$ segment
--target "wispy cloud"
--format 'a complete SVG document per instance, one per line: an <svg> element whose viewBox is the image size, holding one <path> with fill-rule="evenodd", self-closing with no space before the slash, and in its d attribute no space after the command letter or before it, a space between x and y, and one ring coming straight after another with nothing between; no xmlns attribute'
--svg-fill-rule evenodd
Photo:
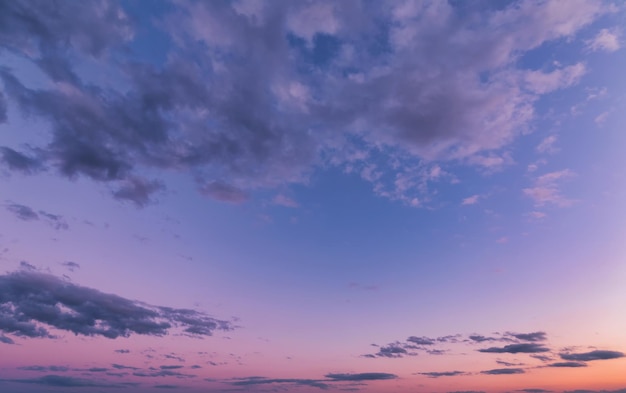
<svg viewBox="0 0 626 393"><path fill-rule="evenodd" d="M572 205L574 201L563 196L559 187L559 183L567 179L574 177L576 175L570 170L565 168L565 170L550 172L535 178L534 181L533 187L523 189L523 193L534 201L536 206L554 205L560 207L566 207Z"/></svg>

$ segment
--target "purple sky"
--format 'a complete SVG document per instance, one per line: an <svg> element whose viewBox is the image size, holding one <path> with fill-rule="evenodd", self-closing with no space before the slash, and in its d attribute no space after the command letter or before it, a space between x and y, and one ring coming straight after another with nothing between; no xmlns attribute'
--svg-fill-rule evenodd
<svg viewBox="0 0 626 393"><path fill-rule="evenodd" d="M626 392L626 208L626 115L626 4L622 1L561 0L547 1L140 1L0 0L0 391L11 393L52 392L225 392L494 392Z"/></svg>

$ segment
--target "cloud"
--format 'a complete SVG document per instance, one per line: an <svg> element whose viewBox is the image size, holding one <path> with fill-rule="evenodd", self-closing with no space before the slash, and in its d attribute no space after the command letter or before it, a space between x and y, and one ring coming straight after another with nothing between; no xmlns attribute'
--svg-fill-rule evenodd
<svg viewBox="0 0 626 393"><path fill-rule="evenodd" d="M391 344L386 346L382 346L376 355L377 356L382 357L395 358L399 358L409 354L409 352L399 344Z"/></svg>
<svg viewBox="0 0 626 393"><path fill-rule="evenodd" d="M295 379L291 378L279 379L273 379L261 377L250 377L246 378L239 378L235 381L230 383L233 385L238 386L260 385L267 384L292 384L315 387L322 389L328 389L329 386L319 380L307 379Z"/></svg>
<svg viewBox="0 0 626 393"><path fill-rule="evenodd" d="M518 368L502 368L500 369L493 369L491 370L481 371L481 374L494 375L504 375L521 374L525 373L524 369Z"/></svg>
<svg viewBox="0 0 626 393"><path fill-rule="evenodd" d="M164 189L164 185L159 181L154 180L150 181L134 176L123 180L121 185L117 190L113 191L113 195L116 199L129 201L142 208L151 202L152 195L161 190Z"/></svg>
<svg viewBox="0 0 626 393"><path fill-rule="evenodd" d="M114 350L114 352L122 354L126 354L130 353L130 350L126 349L116 349L118 350Z"/></svg>
<svg viewBox="0 0 626 393"><path fill-rule="evenodd" d="M109 1L96 8L83 1L51 5L19 1L0 4L0 35L6 48L45 74L49 83L34 85L19 73L4 67L1 72L0 120L7 116L7 104L48 125L44 139L32 147L33 158L4 146L1 161L12 170L30 173L44 167L67 178L86 177L111 187L113 197L144 207L164 186L163 179L145 180L141 174L165 171L190 174L202 194L224 202L243 203L257 190L307 182L314 171L332 166L365 168L364 159L354 161L348 151L377 152L389 161L442 163L450 162L494 168L510 162L505 150L531 127L536 101L544 94L576 84L587 69L579 61L550 71L522 69L518 58L548 42L569 39L611 9L601 2L581 1L574 7L560 2L525 2L479 10L450 2L406 6L401 3L293 3L269 2L254 6L239 3L182 2L146 22L129 16L122 5ZM453 176L411 178L404 169L409 165L383 165L375 171L389 176L367 176L376 194L421 207L430 195L427 185ZM135 31L146 31L157 25L164 36L165 61L155 64L128 55L126 49L136 43ZM106 70L82 70L76 64L96 64Z"/></svg>
<svg viewBox="0 0 626 393"><path fill-rule="evenodd" d="M187 334L198 336L208 336L217 330L230 330L235 328L230 322L216 319L198 311L148 305L67 282L51 275L28 271L19 271L0 276L0 331L20 337L37 337L52 338L49 328L69 331L77 335L94 336L101 336L109 338L126 337L132 334L162 336L171 331L179 330Z"/></svg>
<svg viewBox="0 0 626 393"><path fill-rule="evenodd" d="M445 372L426 372L418 373L419 375L423 375L432 378L437 378L442 377L453 376L466 375L467 373L460 371L449 371Z"/></svg>
<svg viewBox="0 0 626 393"><path fill-rule="evenodd" d="M547 393L552 391L544 389L536 388L527 388L525 389L521 389L518 391L522 391L528 393Z"/></svg>
<svg viewBox="0 0 626 393"><path fill-rule="evenodd" d="M325 375L325 377L331 380L336 381L347 381L358 382L362 381L385 380L396 379L398 375L387 373L383 373L371 372L369 373L358 373L352 374L348 373L344 374L338 373L330 373Z"/></svg>
<svg viewBox="0 0 626 393"><path fill-rule="evenodd" d="M558 151L558 150L554 145L558 139L556 135L550 135L542 140L538 146L537 144L536 150L537 152L542 153L553 153Z"/></svg>
<svg viewBox="0 0 626 393"><path fill-rule="evenodd" d="M578 83L581 78L586 72L586 66L582 63L578 63L573 65L547 73L539 71L530 71L526 72L525 77L526 87L532 91L539 94L544 94L562 88L568 87ZM541 152L538 146L537 150ZM549 144L554 142L548 142Z"/></svg>
<svg viewBox="0 0 626 393"><path fill-rule="evenodd" d="M67 261L60 264L64 266L67 268L67 269L73 272L74 271L77 269L80 269L80 264L71 261Z"/></svg>
<svg viewBox="0 0 626 393"><path fill-rule="evenodd" d="M57 230L67 230L69 226L62 216L46 212L42 210L38 212L27 206L7 201L6 209L12 213L21 220L26 221L34 221L42 219Z"/></svg>
<svg viewBox="0 0 626 393"><path fill-rule="evenodd" d="M52 375L48 375L37 378L29 379L4 379L0 381L40 385L55 387L73 388L90 387L122 387L137 386L137 384L128 382L126 383L111 383L66 376Z"/></svg>
<svg viewBox="0 0 626 393"><path fill-rule="evenodd" d="M283 194L278 194L273 198L272 202L277 205L285 207L295 208L299 207L299 204L291 198Z"/></svg>
<svg viewBox="0 0 626 393"><path fill-rule="evenodd" d="M624 353L616 351L604 350L595 350L590 352L582 353L562 353L559 355L563 360L576 361L581 361L581 362L597 360L607 360L612 359L621 358L626 356Z"/></svg>
<svg viewBox="0 0 626 393"><path fill-rule="evenodd" d="M496 341L499 339L492 337L487 337L482 335L472 334L474 335L469 335L468 338L473 341L479 343L489 341Z"/></svg>
<svg viewBox="0 0 626 393"><path fill-rule="evenodd" d="M514 354L519 353L534 353L549 352L549 348L542 345L544 344L528 343L522 343L518 344L513 344L507 345L503 347L493 347L481 349L478 349L479 352L488 353L510 353Z"/></svg>
<svg viewBox="0 0 626 393"><path fill-rule="evenodd" d="M573 202L572 200L568 199L561 194L558 183L575 175L571 170L567 169L564 170L547 173L536 178L533 187L523 189L523 193L534 201L536 206L542 206L550 204L560 207L565 207L570 206Z"/></svg>
<svg viewBox="0 0 626 393"><path fill-rule="evenodd" d="M18 218L25 221L38 220L39 218L38 214L31 208L27 206L15 203L11 203L6 206L7 210L12 213Z"/></svg>
<svg viewBox="0 0 626 393"><path fill-rule="evenodd" d="M0 146L0 162L7 166L9 169L27 174L31 174L41 170L43 165L40 160L26 155L6 146Z"/></svg>
<svg viewBox="0 0 626 393"><path fill-rule="evenodd" d="M582 362L557 362L549 364L548 363L547 367L568 368L588 367L587 366L587 364Z"/></svg>
<svg viewBox="0 0 626 393"><path fill-rule="evenodd" d="M66 366L40 366L36 365L34 366L27 366L19 367L18 369L27 371L48 372L66 372L70 370L70 368Z"/></svg>
<svg viewBox="0 0 626 393"><path fill-rule="evenodd" d="M539 331L538 332L526 333L513 333L507 332L507 336L513 337L516 339L524 341L536 342L540 341L544 341L547 339L546 334L545 332Z"/></svg>
<svg viewBox="0 0 626 393"><path fill-rule="evenodd" d="M465 206L466 205L472 205L477 204L480 198L480 195L473 195L469 197L463 199L461 205Z"/></svg>
<svg viewBox="0 0 626 393"><path fill-rule="evenodd" d="M613 52L618 50L621 48L620 37L619 31L615 30L603 29L591 40L587 41L587 48L593 51L598 51Z"/></svg>

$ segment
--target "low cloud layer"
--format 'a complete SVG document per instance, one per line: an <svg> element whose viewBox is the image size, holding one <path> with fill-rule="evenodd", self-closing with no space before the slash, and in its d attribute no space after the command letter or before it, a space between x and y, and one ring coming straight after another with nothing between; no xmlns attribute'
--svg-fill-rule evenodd
<svg viewBox="0 0 626 393"><path fill-rule="evenodd" d="M54 333L50 329L69 331L77 335L94 336L101 336L112 339L137 334L160 336L175 332L196 336L209 336L219 330L231 330L235 328L231 322L216 319L195 310L153 306L71 283L51 275L30 271L19 271L0 276L0 332L20 338L54 338Z"/></svg>
<svg viewBox="0 0 626 393"><path fill-rule="evenodd" d="M559 356L564 360L586 362L584 361L604 360L622 358L626 356L624 353L618 351L604 350L595 350L590 352L580 353L563 353Z"/></svg>

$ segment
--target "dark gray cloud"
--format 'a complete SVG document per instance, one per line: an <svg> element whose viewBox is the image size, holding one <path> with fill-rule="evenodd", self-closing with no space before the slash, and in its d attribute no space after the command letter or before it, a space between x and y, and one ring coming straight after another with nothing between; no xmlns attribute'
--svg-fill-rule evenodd
<svg viewBox="0 0 626 393"><path fill-rule="evenodd" d="M522 391L528 393L547 393L552 391L544 389L538 388L527 388L525 389L521 389L518 391Z"/></svg>
<svg viewBox="0 0 626 393"><path fill-rule="evenodd" d="M235 328L230 322L216 319L195 310L152 306L129 300L116 295L103 293L97 290L76 285L51 275L28 271L20 271L0 276L0 331L20 337L53 337L48 328L70 331L78 335L95 336L103 336L109 338L126 337L132 334L140 334L161 336L176 330L195 336L210 336L215 330L230 330Z"/></svg>
<svg viewBox="0 0 626 393"><path fill-rule="evenodd" d="M127 370L125 369L132 370L139 370L139 368L131 366L129 366L118 364L112 364L112 367L116 369L123 370Z"/></svg>
<svg viewBox="0 0 626 393"><path fill-rule="evenodd" d="M25 221L34 220L38 220L39 218L38 214L31 208L27 206L15 203L8 203L5 208L12 213L18 218Z"/></svg>
<svg viewBox="0 0 626 393"><path fill-rule="evenodd" d="M6 146L0 146L0 162L12 170L21 172L26 174L30 174L42 169L43 165L41 161L36 158L31 157Z"/></svg>
<svg viewBox="0 0 626 393"><path fill-rule="evenodd" d="M548 338L547 337L545 332L537 331L539 332L525 333L507 333L507 335L519 340L533 342L544 341Z"/></svg>
<svg viewBox="0 0 626 393"><path fill-rule="evenodd" d="M315 168L355 161L347 152L360 145L365 155L379 146L389 147L394 157L405 153L412 158L451 160L485 166L504 161L502 150L528 129L536 99L551 90L533 88L527 81L527 70L519 69L519 56L549 41L568 38L606 11L601 4L588 3L567 13L549 12L541 1L520 9L515 4L477 14L475 9L444 1L436 13L418 7L398 13L398 4L339 2L315 27L302 15L318 14L320 5L303 2L263 2L255 16L237 8L237 3L207 2L182 2L153 22L167 38L166 63L156 65L128 57L139 21L129 16L118 2L105 2L95 7L92 1L53 3L41 0L0 3L0 50L8 50L37 67L55 83L34 88L9 69L2 70L3 91L0 96L0 122L6 117L7 101L27 115L48 121L50 128L47 142L33 148L36 157L30 158L8 147L2 150L2 161L10 168L31 173L38 163L71 178L82 176L113 184L113 196L143 207L161 187L159 180L139 180L141 173L162 169L191 173L203 194L227 202L241 203L256 189L306 181ZM73 64L99 59L116 81L92 80L74 69ZM410 202L408 194L420 192L416 184L401 187L381 184L379 195ZM336 50L323 50L319 34L336 43ZM564 83L555 83L552 90L574 84L580 75L575 74ZM567 72L567 66L559 66L555 72Z"/></svg>
<svg viewBox="0 0 626 393"><path fill-rule="evenodd" d="M541 344L531 343L522 343L518 344L513 344L507 345L503 347L493 347L481 349L477 350L480 352L487 353L510 353L514 354L519 353L534 353L549 352L549 348L546 347Z"/></svg>
<svg viewBox="0 0 626 393"><path fill-rule="evenodd" d="M381 347L376 355L377 356L382 357L395 358L399 358L409 354L409 352L399 344L392 344Z"/></svg>
<svg viewBox="0 0 626 393"><path fill-rule="evenodd" d="M132 372L134 376L143 377L166 377L187 378L193 378L197 376L195 375L182 373L177 371L175 371L168 369L163 369L159 370L139 371Z"/></svg>
<svg viewBox="0 0 626 393"><path fill-rule="evenodd" d="M499 369L490 369L492 370L481 371L481 374L494 375L506 375L517 374L521 374L525 373L524 369L518 368L503 368Z"/></svg>
<svg viewBox="0 0 626 393"><path fill-rule="evenodd" d="M26 366L20 367L17 369L29 371L46 372L65 372L70 371L70 368L66 366L43 366L36 365L32 366Z"/></svg>
<svg viewBox="0 0 626 393"><path fill-rule="evenodd" d="M71 261L67 261L60 264L64 266L67 268L67 269L73 272L74 271L77 269L80 269L80 264Z"/></svg>
<svg viewBox="0 0 626 393"><path fill-rule="evenodd" d="M182 387L178 385L166 384L161 384L160 385L156 385L152 386L155 388L162 389L181 389Z"/></svg>
<svg viewBox="0 0 626 393"><path fill-rule="evenodd" d="M69 226L62 216L54 214L41 210L37 212L30 207L20 204L7 201L6 204L6 209L20 219L24 221L35 221L41 219L57 230L67 230Z"/></svg>
<svg viewBox="0 0 626 393"><path fill-rule="evenodd" d="M479 343L491 341L498 341L498 339L493 337L489 337L481 335L473 334L475 335L469 335L468 337L471 341Z"/></svg>
<svg viewBox="0 0 626 393"><path fill-rule="evenodd" d="M328 389L329 385L319 380L308 379L278 378L273 379L269 378L259 377L250 377L246 378L238 378L230 384L237 386L263 385L268 384L291 384L314 387L322 389Z"/></svg>
<svg viewBox="0 0 626 393"><path fill-rule="evenodd" d="M606 360L620 358L624 357L626 355L623 353L618 351L602 350L595 350L590 352L580 353L561 353L559 356L564 360L575 361L579 361L586 362L584 361L602 360Z"/></svg>
<svg viewBox="0 0 626 393"><path fill-rule="evenodd" d="M413 343L419 345L433 345L436 343L436 339L425 337L424 337L411 336L406 339L407 342Z"/></svg>
<svg viewBox="0 0 626 393"><path fill-rule="evenodd" d="M122 181L120 187L112 193L116 199L129 201L140 207L144 207L152 201L152 196L157 192L164 189L164 186L162 182L154 180L150 181L137 177L130 177Z"/></svg>
<svg viewBox="0 0 626 393"><path fill-rule="evenodd" d="M570 361L568 362L558 362L552 363L547 365L547 367L557 367L570 368L587 367L587 363Z"/></svg>
<svg viewBox="0 0 626 393"><path fill-rule="evenodd" d="M185 367L181 365L161 365L160 368L166 370L179 369Z"/></svg>
<svg viewBox="0 0 626 393"><path fill-rule="evenodd" d="M109 387L116 388L137 386L138 384L129 382L121 383L113 383L66 376L52 375L47 375L38 378L24 379L2 379L1 381L48 386L55 387L71 388L98 387Z"/></svg>
<svg viewBox="0 0 626 393"><path fill-rule="evenodd" d="M386 380L395 379L398 377L394 374L386 373L379 373L375 372L373 373L357 373L353 374L347 373L330 373L325 375L325 377L331 380L336 381L351 381L356 382L363 381L382 380Z"/></svg>
<svg viewBox="0 0 626 393"><path fill-rule="evenodd" d="M126 349L116 349L118 350L114 350L114 352L122 354L126 354L130 353L130 350Z"/></svg>
<svg viewBox="0 0 626 393"><path fill-rule="evenodd" d="M422 375L432 378L446 377L451 376L455 376L466 375L467 373L460 371L448 371L444 372L422 372L417 374Z"/></svg>

